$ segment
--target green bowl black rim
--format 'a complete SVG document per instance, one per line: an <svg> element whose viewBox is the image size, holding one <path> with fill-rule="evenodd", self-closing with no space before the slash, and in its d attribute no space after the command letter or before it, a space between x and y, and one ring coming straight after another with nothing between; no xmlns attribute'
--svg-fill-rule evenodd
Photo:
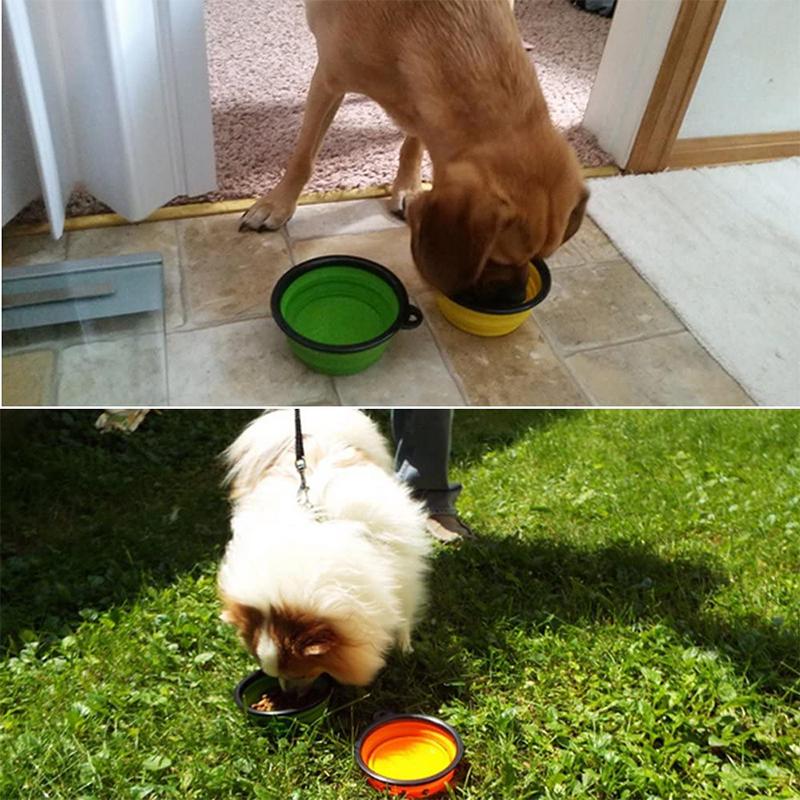
<svg viewBox="0 0 800 800"><path fill-rule="evenodd" d="M407 291L402 283L393 272L377 263L361 257L345 255L326 255L304 261L288 270L276 283L271 296L271 311L273 318L285 335L297 343L315 351L336 354L352 354L371 349L389 339L400 329L413 329L421 324L423 317L422 312L415 306L409 302ZM392 288L398 300L399 308L397 317L387 329L377 336L364 342L345 345L328 344L315 341L304 336L293 329L286 320L280 308L280 302L285 291L295 280L307 273L317 269L332 266L346 266L360 269L380 277Z"/></svg>
<svg viewBox="0 0 800 800"><path fill-rule="evenodd" d="M367 776L378 782L394 786L414 787L432 783L444 777L458 767L464 755L464 747L462 739L452 726L445 722L432 716L416 714L379 714L377 719L361 734L355 745L355 755L358 766ZM446 731L455 741L457 750L456 755L450 765L438 773L421 779L409 780L392 779L374 772L366 764L361 755L361 749L364 741L370 733L396 720L414 719L428 722Z"/></svg>
<svg viewBox="0 0 800 800"><path fill-rule="evenodd" d="M532 262L540 276L541 284L539 292L532 298L526 302L510 308L496 308L484 307L472 304L462 303L452 298L451 301L464 308L478 312L493 315L508 315L522 312L531 309L542 302L546 298L550 291L552 283L551 273L545 261L536 257Z"/></svg>
<svg viewBox="0 0 800 800"><path fill-rule="evenodd" d="M316 702L300 708L271 711L260 711L244 705L243 693L254 682L268 676L261 670L256 670L239 682L233 692L234 700L239 709L246 711L248 715L258 718L271 718L289 716L295 716L301 713L317 707L330 699L334 688L332 679L324 673L318 680L324 680L326 687L326 694Z"/></svg>

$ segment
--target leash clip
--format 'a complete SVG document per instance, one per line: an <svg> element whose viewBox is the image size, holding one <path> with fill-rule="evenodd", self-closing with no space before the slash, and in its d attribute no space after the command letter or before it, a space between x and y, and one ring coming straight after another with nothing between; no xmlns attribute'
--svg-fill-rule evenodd
<svg viewBox="0 0 800 800"><path fill-rule="evenodd" d="M298 457L295 462L295 465L300 478L300 485L297 491L297 500L299 504L309 509L312 507L309 497L309 491L305 475L306 465L305 459L302 457Z"/></svg>
<svg viewBox="0 0 800 800"><path fill-rule="evenodd" d="M295 466L300 478L300 484L297 494L297 502L307 509L313 509L309 498L308 487L305 475L306 465L300 414L300 409L296 408L294 413L295 423Z"/></svg>

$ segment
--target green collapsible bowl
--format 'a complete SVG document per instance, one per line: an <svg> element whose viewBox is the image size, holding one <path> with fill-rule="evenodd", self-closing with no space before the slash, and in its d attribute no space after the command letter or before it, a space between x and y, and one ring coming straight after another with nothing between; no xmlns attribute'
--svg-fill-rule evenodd
<svg viewBox="0 0 800 800"><path fill-rule="evenodd" d="M317 721L324 715L328 707L333 690L333 682L329 676L324 674L317 679L309 692L311 702L298 708L275 711L261 711L251 708L252 704L256 703L264 692L279 688L278 679L268 675L260 670L256 670L239 683L234 690L234 700L237 706L246 713L248 719L255 724L272 728L276 733L287 732L298 725L306 725Z"/></svg>
<svg viewBox="0 0 800 800"><path fill-rule="evenodd" d="M364 370L380 358L393 335L400 329L415 329L422 321L422 312L410 303L404 286L392 272L379 264L363 258L343 255L334 255L315 258L301 263L286 272L277 282L271 296L272 316L286 336L295 355L315 371L336 375L352 374Z"/></svg>

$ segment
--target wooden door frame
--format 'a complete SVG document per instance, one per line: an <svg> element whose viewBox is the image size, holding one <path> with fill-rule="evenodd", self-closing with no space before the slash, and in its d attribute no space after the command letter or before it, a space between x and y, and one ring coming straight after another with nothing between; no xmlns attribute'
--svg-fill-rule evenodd
<svg viewBox="0 0 800 800"><path fill-rule="evenodd" d="M670 157L720 19L726 0L682 0L660 67L625 167L626 171L638 173L660 171L669 165Z"/></svg>

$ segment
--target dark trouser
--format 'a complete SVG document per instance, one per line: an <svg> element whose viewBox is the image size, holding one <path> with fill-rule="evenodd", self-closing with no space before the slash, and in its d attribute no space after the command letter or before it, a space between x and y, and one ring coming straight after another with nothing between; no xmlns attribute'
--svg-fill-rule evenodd
<svg viewBox="0 0 800 800"><path fill-rule="evenodd" d="M448 482L448 472L453 414L452 409L397 409L392 412L392 430L396 445L395 468L398 477L412 487L414 495L425 503L430 514L455 514L455 502L462 488L460 484Z"/></svg>

